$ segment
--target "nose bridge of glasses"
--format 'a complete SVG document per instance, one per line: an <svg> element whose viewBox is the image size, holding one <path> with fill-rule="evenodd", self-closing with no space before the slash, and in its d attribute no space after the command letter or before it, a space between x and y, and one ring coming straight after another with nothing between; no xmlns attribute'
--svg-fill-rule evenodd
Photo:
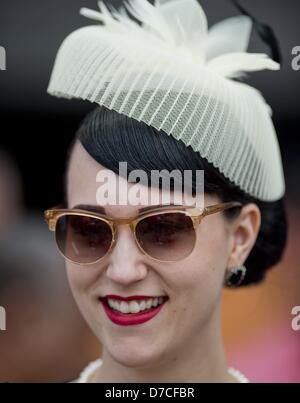
<svg viewBox="0 0 300 403"><path fill-rule="evenodd" d="M119 226L128 226L132 227L134 219L132 218L119 218L117 219L113 219L112 221L114 225L114 226L118 227Z"/></svg>
<svg viewBox="0 0 300 403"><path fill-rule="evenodd" d="M112 220L112 224L115 236L117 235L117 231L119 226L128 226L133 234L134 234L135 228L135 219L133 218L120 218Z"/></svg>
<svg viewBox="0 0 300 403"><path fill-rule="evenodd" d="M111 225L113 230L113 237L112 241L111 250L115 247L118 242L119 242L120 238L119 239L120 234L118 230L119 227L129 227L129 231L130 231L134 241L136 242L135 229L135 220L132 218L122 218L118 219L115 219L111 221Z"/></svg>

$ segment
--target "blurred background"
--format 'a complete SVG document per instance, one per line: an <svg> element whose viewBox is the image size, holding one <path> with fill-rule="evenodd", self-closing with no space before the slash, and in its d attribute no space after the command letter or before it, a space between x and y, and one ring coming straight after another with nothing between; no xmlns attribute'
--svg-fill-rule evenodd
<svg viewBox="0 0 300 403"><path fill-rule="evenodd" d="M63 261L57 254L52 237L43 221L42 211L61 202L63 179L67 150L79 122L94 105L76 100L69 101L50 97L46 91L56 52L63 39L74 29L93 23L79 15L80 7L98 8L95 0L44 1L40 0L14 1L0 0L0 45L6 49L6 71L0 71L0 304L7 310L7 331L0 331L0 382L16 381L63 382L74 379L88 362L99 356L101 348L80 317L67 285ZM300 382L300 331L291 330L292 308L300 304L300 212L299 208L300 192L300 148L299 117L300 93L300 72L292 69L292 49L300 44L300 4L298 0L240 0L241 4L258 19L272 26L280 42L283 58L282 70L278 73L262 72L252 74L248 82L260 89L271 106L282 152L287 186L287 206L290 229L288 245L283 260L269 275L263 285L225 292L223 306L223 323L226 346L230 365L237 367L254 382ZM229 0L202 0L201 3L208 15L210 25L224 18L239 14ZM254 33L249 51L269 51ZM117 7L122 1L108 0Z"/></svg>

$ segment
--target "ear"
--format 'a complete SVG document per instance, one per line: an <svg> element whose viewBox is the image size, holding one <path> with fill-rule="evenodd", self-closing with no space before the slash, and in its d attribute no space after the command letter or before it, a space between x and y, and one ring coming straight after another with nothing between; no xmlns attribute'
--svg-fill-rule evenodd
<svg viewBox="0 0 300 403"><path fill-rule="evenodd" d="M245 262L253 247L256 241L260 227L261 223L261 214L258 206L254 203L249 203L243 207L241 211L239 216L233 221L230 232L231 242L229 243L230 247L227 268L231 268L236 267L241 265Z"/></svg>

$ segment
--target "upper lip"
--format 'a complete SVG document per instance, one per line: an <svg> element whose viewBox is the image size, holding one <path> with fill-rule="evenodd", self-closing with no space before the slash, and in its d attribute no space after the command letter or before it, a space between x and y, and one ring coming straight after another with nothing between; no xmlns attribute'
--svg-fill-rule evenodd
<svg viewBox="0 0 300 403"><path fill-rule="evenodd" d="M134 296L124 297L116 295L108 294L110 295L105 295L103 298L118 300L125 301L139 300L148 299L158 298L159 296L155 297L156 296L137 295ZM162 297L166 297L168 296L162 295L161 295Z"/></svg>

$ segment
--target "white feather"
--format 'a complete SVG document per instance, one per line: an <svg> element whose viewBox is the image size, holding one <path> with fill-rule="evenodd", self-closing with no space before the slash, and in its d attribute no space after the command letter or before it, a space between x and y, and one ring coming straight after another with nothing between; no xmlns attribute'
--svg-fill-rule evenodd
<svg viewBox="0 0 300 403"><path fill-rule="evenodd" d="M155 6L159 6L164 4L170 1L173 1L171 0L155 0Z"/></svg>
<svg viewBox="0 0 300 403"><path fill-rule="evenodd" d="M126 8L122 7L118 10L113 9L109 10L101 0L98 4L101 12L96 11L86 8L80 8L80 14L86 17L103 23L108 31L118 34L125 34L130 36L133 42L132 45L136 45L139 38L142 39L143 35L147 35L147 32L127 14L125 9ZM130 46L130 42L128 40L128 46Z"/></svg>
<svg viewBox="0 0 300 403"><path fill-rule="evenodd" d="M154 6L146 0L128 0L128 3L125 3L125 6L132 15L143 24L144 27L147 27L148 31L150 30L158 35L165 41L170 44L174 45L174 38L171 31L170 31L169 27L160 11L160 8Z"/></svg>
<svg viewBox="0 0 300 403"><path fill-rule="evenodd" d="M182 37L181 32L181 25L185 32L184 38L187 39L186 44L189 47L193 47L193 44L196 40L198 44L207 38L208 26L207 18L203 9L197 0L166 0L164 1L160 0L159 4L159 8L166 22L171 29L174 36L180 38ZM180 25L178 25L177 21L180 21Z"/></svg>
<svg viewBox="0 0 300 403"><path fill-rule="evenodd" d="M208 29L208 24L206 16L203 9L196 0L159 0L157 5L172 33L176 46L183 48L190 52L198 63L204 63L205 59L204 49L203 45L207 37Z"/></svg>
<svg viewBox="0 0 300 403"><path fill-rule="evenodd" d="M127 32L126 24L121 24L116 20L115 20L111 14L106 15L106 14L95 11L84 7L80 9L80 14L85 17L94 20L101 22L105 25L107 30L111 32L122 33Z"/></svg>
<svg viewBox="0 0 300 403"><path fill-rule="evenodd" d="M209 30L207 39L205 45L205 51L207 60L210 60L225 53L246 52L248 48L253 24L249 16L236 16L222 21L212 26Z"/></svg>
<svg viewBox="0 0 300 403"><path fill-rule="evenodd" d="M102 0L98 2L100 13L86 8L81 9L81 14L87 17L102 22L107 30L116 34L127 35L128 39L123 46L122 52L126 52L136 48L143 50L147 48L154 50L167 58L174 57L174 60L182 60L186 62L202 66L218 74L228 78L234 78L242 76L244 72L263 70L264 69L277 70L281 67L265 54L253 54L245 53L248 47L252 26L252 20L246 16L240 16L227 19L215 25L208 32L208 25L206 15L197 0L156 0L154 6L147 0L126 0L125 5L117 10L112 7L108 8ZM140 22L134 21L128 12Z"/></svg>
<svg viewBox="0 0 300 403"><path fill-rule="evenodd" d="M212 60L208 62L207 67L208 69L228 78L233 78L240 77L243 72L257 71L266 69L273 70L280 70L280 65L276 62L269 58L268 54L252 53L229 53L217 57Z"/></svg>
<svg viewBox="0 0 300 403"><path fill-rule="evenodd" d="M126 11L125 7L121 6L117 11L112 5L109 6L110 10L109 11L103 2L104 1L99 1L98 4L99 7L102 12L106 13L106 14L108 18L113 17L117 20L117 24L122 27L122 25L126 28L128 33L130 33L132 29L133 30L132 34L136 32L136 31L140 32L141 30L141 26L131 19Z"/></svg>
<svg viewBox="0 0 300 403"><path fill-rule="evenodd" d="M96 21L104 22L104 18L103 18L102 14L97 11L89 9L85 7L82 7L80 10L80 14L85 17Z"/></svg>
<svg viewBox="0 0 300 403"><path fill-rule="evenodd" d="M157 46L161 46L163 50L167 46L170 50L173 49L175 56L183 56L197 63L204 64L205 59L203 43L206 39L208 28L206 16L202 8L196 0L163 0L157 1L154 6L147 0L130 0L124 3L129 13L133 15L142 25L135 23L126 12L124 7L118 10L114 9L109 10L101 0L99 3L100 13L86 8L81 9L81 14L85 16L99 21L105 24L109 31L117 33L125 33L131 36L130 40L136 45L138 40L143 48L146 44L141 41L146 39L149 43L154 42ZM155 41L158 37L162 42Z"/></svg>

